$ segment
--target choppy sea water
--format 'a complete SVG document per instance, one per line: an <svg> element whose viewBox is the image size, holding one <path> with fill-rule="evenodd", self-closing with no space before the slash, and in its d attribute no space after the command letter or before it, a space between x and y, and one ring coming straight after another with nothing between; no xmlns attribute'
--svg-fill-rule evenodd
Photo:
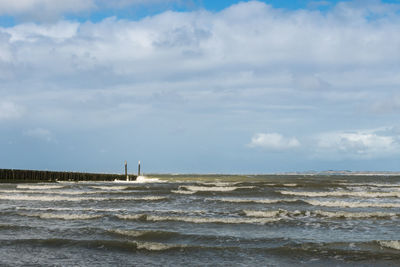
<svg viewBox="0 0 400 267"><path fill-rule="evenodd" d="M156 177L140 177L138 182L66 182L43 184L0 184L0 266L35 266L117 266L276 266L396 266L400 265L400 177L368 176L272 176L165 175Z"/></svg>

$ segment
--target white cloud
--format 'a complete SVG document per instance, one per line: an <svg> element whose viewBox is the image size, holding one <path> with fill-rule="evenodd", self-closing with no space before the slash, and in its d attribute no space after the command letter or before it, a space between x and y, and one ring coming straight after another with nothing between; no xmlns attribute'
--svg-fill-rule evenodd
<svg viewBox="0 0 400 267"><path fill-rule="evenodd" d="M326 133L319 136L317 145L320 153L326 153L333 157L344 158L366 158L385 157L400 153L400 137L396 135L388 135L392 133L385 131L378 131L373 130L369 131L339 132Z"/></svg>
<svg viewBox="0 0 400 267"><path fill-rule="evenodd" d="M0 15L21 16L27 18L32 18L36 19L40 21L47 20L52 20L56 19L64 13L74 13L83 11L88 10L95 7L94 0L0 0Z"/></svg>
<svg viewBox="0 0 400 267"><path fill-rule="evenodd" d="M17 119L21 117L22 116L24 112L24 108L18 105L13 102L5 101L1 102L0 103L0 121L3 120L8 120Z"/></svg>
<svg viewBox="0 0 400 267"><path fill-rule="evenodd" d="M253 136L249 145L251 147L257 148L255 147L257 147L269 150L285 150L299 147L300 146L300 142L295 138L289 138L285 137L280 134L276 133L258 133Z"/></svg>

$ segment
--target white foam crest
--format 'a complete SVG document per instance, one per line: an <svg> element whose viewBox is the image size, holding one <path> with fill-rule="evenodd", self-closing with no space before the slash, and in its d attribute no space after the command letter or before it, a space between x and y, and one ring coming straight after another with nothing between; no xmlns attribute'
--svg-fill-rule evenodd
<svg viewBox="0 0 400 267"><path fill-rule="evenodd" d="M126 209L112 208L107 209L91 208L75 207L77 208L59 207L17 207L14 209L19 210L27 210L46 211L76 211L74 212L85 211L104 212L122 212L126 211Z"/></svg>
<svg viewBox="0 0 400 267"><path fill-rule="evenodd" d="M155 196L133 197L75 197L57 196L51 195L53 196L44 196L38 195L40 196L34 195L35 196L29 195L0 195L0 199L5 200L10 200L33 201L85 201L89 201L91 200L96 201L123 200L142 201L140 200L151 201L163 200L167 197Z"/></svg>
<svg viewBox="0 0 400 267"><path fill-rule="evenodd" d="M112 232L120 235L134 237L138 237L146 233L147 232L142 231L132 230L126 230L116 229L114 230L109 230Z"/></svg>
<svg viewBox="0 0 400 267"><path fill-rule="evenodd" d="M207 217L199 217L177 216L162 216L151 215L147 216L147 221L177 221L193 223L212 223L235 224L265 224L267 223L279 221L281 219L271 218L239 218L227 217L223 218Z"/></svg>
<svg viewBox="0 0 400 267"><path fill-rule="evenodd" d="M363 202L358 202L338 201L325 201L309 200L305 200L306 203L316 206L337 207L359 208L375 207L384 208L398 208L400 207L400 203L383 203Z"/></svg>
<svg viewBox="0 0 400 267"><path fill-rule="evenodd" d="M151 251L160 251L167 250L175 248L182 248L186 247L185 245L175 244L170 244L151 242L140 242L134 241L133 243L136 245L137 249L143 249Z"/></svg>
<svg viewBox="0 0 400 267"><path fill-rule="evenodd" d="M317 215L319 215L324 217L335 218L353 218L355 219L362 218L381 217L379 218L388 217L393 217L398 215L395 213L375 212L353 212L337 211L333 212L327 211L317 210L312 212Z"/></svg>
<svg viewBox="0 0 400 267"><path fill-rule="evenodd" d="M94 219L102 217L102 215L98 215L78 214L67 214L47 213L27 214L22 213L18 215L33 217L38 217L42 219L53 219L72 220L87 220Z"/></svg>
<svg viewBox="0 0 400 267"><path fill-rule="evenodd" d="M133 220L146 219L146 214L137 214L131 215L133 214L128 215L124 215L118 214L115 216L120 219L129 220Z"/></svg>
<svg viewBox="0 0 400 267"><path fill-rule="evenodd" d="M159 178L148 178L145 176L139 176L135 179L137 180L128 181L124 180L119 180L117 179L113 181L116 183L122 183L133 184L150 183L161 183L166 182L166 181L158 179Z"/></svg>
<svg viewBox="0 0 400 267"><path fill-rule="evenodd" d="M280 193L284 195L300 196L311 197L351 197L372 198L377 198L382 197L380 198L391 197L400 197L400 192L396 191L397 192L369 192L357 191L353 192L345 191L320 192L299 191L277 191Z"/></svg>
<svg viewBox="0 0 400 267"><path fill-rule="evenodd" d="M213 185L218 187L222 187L233 186L242 182L198 182L197 184L205 185L208 186Z"/></svg>
<svg viewBox="0 0 400 267"><path fill-rule="evenodd" d="M396 184L382 183L340 183L341 185L350 186L364 186L381 187L400 187L400 184Z"/></svg>
<svg viewBox="0 0 400 267"><path fill-rule="evenodd" d="M296 199L260 199L232 198L208 198L205 200L219 201L223 202L242 203L253 203L268 204L272 204L282 202L292 202L299 201Z"/></svg>
<svg viewBox="0 0 400 267"><path fill-rule="evenodd" d="M161 216L155 215L137 214L132 215L116 215L118 218L128 220L143 220L156 222L165 221L176 221L192 223L213 223L236 224L264 224L279 221L279 218L239 218L227 217L223 218L209 217L201 217L179 216Z"/></svg>
<svg viewBox="0 0 400 267"><path fill-rule="evenodd" d="M91 188L103 190L123 190L128 189L128 186L90 186Z"/></svg>
<svg viewBox="0 0 400 267"><path fill-rule="evenodd" d="M23 189L30 189L34 190L47 189L59 189L65 187L62 185L27 185L21 184L16 186L18 187L16 188Z"/></svg>
<svg viewBox="0 0 400 267"><path fill-rule="evenodd" d="M189 195L192 194L197 193L194 191L178 190L171 190L172 193L181 194Z"/></svg>
<svg viewBox="0 0 400 267"><path fill-rule="evenodd" d="M298 185L294 183L289 183L291 184L283 184L283 186L288 187L295 187Z"/></svg>
<svg viewBox="0 0 400 267"><path fill-rule="evenodd" d="M244 210L245 215L249 217L255 217L272 218L276 217L280 214L287 214L287 211L282 210L270 211L262 211L248 210Z"/></svg>
<svg viewBox="0 0 400 267"><path fill-rule="evenodd" d="M0 190L0 193L15 194L46 194L69 195L77 195L98 194L109 193L109 191L74 191L60 190L54 191L56 190L33 190L35 191L29 190Z"/></svg>
<svg viewBox="0 0 400 267"><path fill-rule="evenodd" d="M393 249L400 250L400 241L396 240L393 240L389 241L378 241L379 244L384 247Z"/></svg>
<svg viewBox="0 0 400 267"><path fill-rule="evenodd" d="M205 186L180 186L179 189L183 188L190 191L195 192L200 192L198 191L205 192L226 192L233 191L239 189L247 189L254 188L254 186L244 186L238 187L230 186L226 187L218 186L211 187Z"/></svg>

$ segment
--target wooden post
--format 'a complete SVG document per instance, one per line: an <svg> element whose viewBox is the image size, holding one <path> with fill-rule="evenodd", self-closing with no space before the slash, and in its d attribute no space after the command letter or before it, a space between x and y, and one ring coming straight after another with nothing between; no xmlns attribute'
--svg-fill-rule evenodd
<svg viewBox="0 0 400 267"><path fill-rule="evenodd" d="M140 159L138 162L138 178L140 175Z"/></svg>
<svg viewBox="0 0 400 267"><path fill-rule="evenodd" d="M127 181L129 181L129 177L127 171L127 161L125 161L125 176Z"/></svg>

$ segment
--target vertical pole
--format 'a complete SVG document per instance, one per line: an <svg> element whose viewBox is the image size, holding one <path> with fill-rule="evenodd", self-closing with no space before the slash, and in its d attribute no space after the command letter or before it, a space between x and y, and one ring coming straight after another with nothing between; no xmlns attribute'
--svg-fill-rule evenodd
<svg viewBox="0 0 400 267"><path fill-rule="evenodd" d="M138 163L138 176L140 176L140 160Z"/></svg>
<svg viewBox="0 0 400 267"><path fill-rule="evenodd" d="M125 176L127 181L129 181L129 179L127 171L127 161L125 161Z"/></svg>

